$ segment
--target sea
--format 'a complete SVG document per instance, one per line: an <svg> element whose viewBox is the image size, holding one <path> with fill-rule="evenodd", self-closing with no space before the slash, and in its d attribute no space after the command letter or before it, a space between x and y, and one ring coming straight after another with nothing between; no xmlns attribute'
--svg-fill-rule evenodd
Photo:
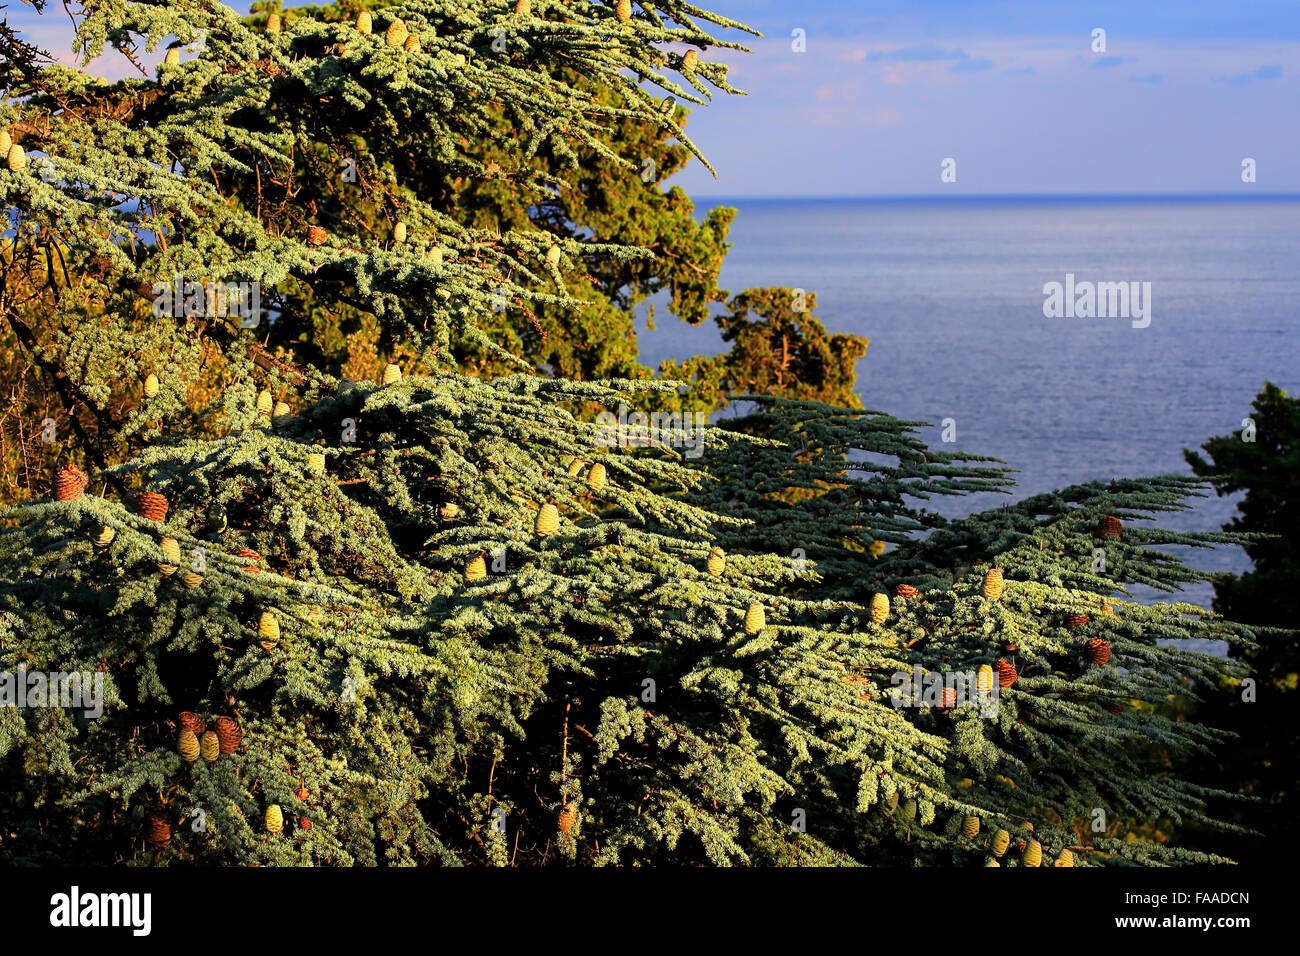
<svg viewBox="0 0 1300 956"><path fill-rule="evenodd" d="M695 197L699 217L717 205L737 208L720 284L734 295L750 287L787 286L815 293L815 316L831 331L865 335L871 342L857 369L857 392L865 407L932 424L920 433L933 448L991 455L1018 469L1014 495L976 495L931 505L951 518L1082 481L1190 472L1182 453L1217 435L1242 432L1252 399L1268 380L1296 395L1300 382L1300 196L1177 196L774 199ZM725 350L716 327L689 328L658 305L653 331L642 318L637 334L645 363ZM1083 315L1047 304L1052 282L1081 296L1087 284L1126 283L1132 295L1125 315ZM1161 516L1158 524L1180 530L1217 530L1233 517L1238 499L1210 494L1187 512ZM1240 547L1175 550L1189 562L1206 570L1240 573L1251 565ZM1139 590L1143 600L1187 600L1209 607L1213 588L1201 583L1174 597ZM1117 292L1100 296L1119 313L1124 303Z"/></svg>

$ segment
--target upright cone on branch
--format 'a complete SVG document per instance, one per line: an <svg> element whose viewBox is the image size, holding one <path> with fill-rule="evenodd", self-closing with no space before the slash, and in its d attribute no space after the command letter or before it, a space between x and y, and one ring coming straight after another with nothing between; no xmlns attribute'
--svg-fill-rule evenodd
<svg viewBox="0 0 1300 956"><path fill-rule="evenodd" d="M53 496L56 501L63 501L76 500L80 498L89 480L88 476L79 467L72 465L60 469L56 476L53 487Z"/></svg>
<svg viewBox="0 0 1300 956"><path fill-rule="evenodd" d="M216 720L214 727L218 739L220 754L227 755L235 753L238 749L242 740L242 730L237 722L233 718L223 716Z"/></svg>
<svg viewBox="0 0 1300 956"><path fill-rule="evenodd" d="M902 599L907 599L915 597L919 594L918 589L911 585L907 584L899 584L894 589L895 596Z"/></svg>
<svg viewBox="0 0 1300 956"><path fill-rule="evenodd" d="M13 143L7 151L7 168L12 172L18 172L27 168L28 160L26 154L20 145Z"/></svg>
<svg viewBox="0 0 1300 956"><path fill-rule="evenodd" d="M874 623L879 624L883 623L887 619L890 610L889 599L884 593L875 593L872 598L870 608L871 617Z"/></svg>
<svg viewBox="0 0 1300 956"><path fill-rule="evenodd" d="M116 535L116 529L107 525L103 525L96 539L97 545L101 547L107 547L114 539Z"/></svg>
<svg viewBox="0 0 1300 956"><path fill-rule="evenodd" d="M311 225L308 230L307 241L309 245L316 246L321 246L327 241L328 233L324 227L317 225Z"/></svg>
<svg viewBox="0 0 1300 956"><path fill-rule="evenodd" d="M396 20L388 26L385 35L385 42L390 47L402 47L407 39L408 31L405 23L401 20Z"/></svg>
<svg viewBox="0 0 1300 956"><path fill-rule="evenodd" d="M419 52L421 48L419 38L414 34L409 34L406 39L403 47L406 52Z"/></svg>
<svg viewBox="0 0 1300 956"><path fill-rule="evenodd" d="M561 832L566 834L571 830L577 819L577 811L573 804L565 803L558 817L558 826Z"/></svg>
<svg viewBox="0 0 1300 956"><path fill-rule="evenodd" d="M630 19L632 15L632 9L631 0L618 0L616 8L616 14L619 20L626 21Z"/></svg>
<svg viewBox="0 0 1300 956"><path fill-rule="evenodd" d="M258 630L262 638L261 645L266 651L270 652L278 642L280 635L280 631L278 619L272 611L262 611L259 621Z"/></svg>
<svg viewBox="0 0 1300 956"><path fill-rule="evenodd" d="M963 820L961 829L963 836L969 839L973 839L979 832L980 826L980 821L978 817L972 816L966 816Z"/></svg>
<svg viewBox="0 0 1300 956"><path fill-rule="evenodd" d="M722 575L725 569L726 563L726 555L722 548L716 546L710 553L707 560L707 571L709 575L717 577Z"/></svg>
<svg viewBox="0 0 1300 956"><path fill-rule="evenodd" d="M1004 659L1001 659L996 662L995 668L997 672L1000 687L1005 688L1012 686L1018 679L1019 675L1014 665Z"/></svg>
<svg viewBox="0 0 1300 956"><path fill-rule="evenodd" d="M593 492L598 492L603 489L606 481L606 467L601 463L597 462L592 465L588 472L586 482L589 489Z"/></svg>
<svg viewBox="0 0 1300 956"><path fill-rule="evenodd" d="M1000 857L1008 850L1010 843L1010 835L1008 831L1004 829L998 829L991 839L990 846L993 856Z"/></svg>
<svg viewBox="0 0 1300 956"><path fill-rule="evenodd" d="M358 15L355 25L357 31L363 34L371 34L373 27L373 19L371 13L367 11L361 11Z"/></svg>
<svg viewBox="0 0 1300 956"><path fill-rule="evenodd" d="M0 154L7 156L8 153L13 144L11 136L7 127L0 129Z"/></svg>
<svg viewBox="0 0 1300 956"><path fill-rule="evenodd" d="M187 763L193 763L200 755L200 745L197 737L193 731L184 729L180 731L178 743L178 751L183 760Z"/></svg>
<svg viewBox="0 0 1300 956"><path fill-rule="evenodd" d="M269 390L263 390L258 393L256 400L256 407L260 416L267 417L271 415L274 405L274 398Z"/></svg>
<svg viewBox="0 0 1300 956"><path fill-rule="evenodd" d="M283 829L283 814L279 804L272 804L267 809L265 813L265 827L268 832L273 835L279 834Z"/></svg>
<svg viewBox="0 0 1300 956"><path fill-rule="evenodd" d="M1062 850L1056 861L1053 863L1054 867L1064 867L1068 868L1074 866L1074 856L1071 850L1067 848Z"/></svg>
<svg viewBox="0 0 1300 956"><path fill-rule="evenodd" d="M382 380L382 385L390 385L400 381L402 378L402 372L400 367L394 363L390 363L385 366L383 373Z"/></svg>
<svg viewBox="0 0 1300 956"><path fill-rule="evenodd" d="M309 472L316 474L324 474L326 470L326 458L324 454L319 452L309 452L306 457L306 464Z"/></svg>
<svg viewBox="0 0 1300 956"><path fill-rule="evenodd" d="M977 690L982 695L986 695L992 693L993 679L993 669L990 665L984 664L978 667L977 672Z"/></svg>
<svg viewBox="0 0 1300 956"><path fill-rule="evenodd" d="M519 16L527 16L531 14L531 0L517 0L514 13Z"/></svg>
<svg viewBox="0 0 1300 956"><path fill-rule="evenodd" d="M686 52L682 60L682 72L689 74L694 72L697 68L698 64L698 54L696 50L692 49Z"/></svg>
<svg viewBox="0 0 1300 956"><path fill-rule="evenodd" d="M164 59L164 64L170 67L178 66L180 62L180 52L179 48L174 47L167 50Z"/></svg>
<svg viewBox="0 0 1300 956"><path fill-rule="evenodd" d="M166 560L158 565L159 569L163 576L169 576L178 570L180 559L180 549L178 541L171 537L165 537L159 542L159 546Z"/></svg>
<svg viewBox="0 0 1300 956"><path fill-rule="evenodd" d="M765 610L759 602L752 602L748 607L745 618L745 629L747 634L752 635L756 635L766 628Z"/></svg>
<svg viewBox="0 0 1300 956"><path fill-rule="evenodd" d="M1003 592L1004 586L1003 574L1001 570L995 568L989 570L985 577L983 585L983 595L990 600L995 600L999 599Z"/></svg>
<svg viewBox="0 0 1300 956"><path fill-rule="evenodd" d="M187 730L197 735L202 734L205 730L205 722L201 716L193 712L180 712L178 720L179 725L182 730Z"/></svg>
<svg viewBox="0 0 1300 956"><path fill-rule="evenodd" d="M275 34L281 33L282 29L282 21L280 15L276 13L272 13L268 18L266 29L268 33Z"/></svg>
<svg viewBox="0 0 1300 956"><path fill-rule="evenodd" d="M1026 847L1023 856L1023 862L1025 866L1032 867L1040 867L1042 856L1042 850L1041 845L1038 840L1030 839Z"/></svg>
<svg viewBox="0 0 1300 956"><path fill-rule="evenodd" d="M145 378L143 384L143 393L146 398L155 398L159 391L160 382L156 374L150 373Z"/></svg>
<svg viewBox="0 0 1300 956"><path fill-rule="evenodd" d="M1090 664L1098 666L1106 664L1111 656L1111 647L1105 639L1098 637L1089 640L1085 645L1084 654L1085 658Z"/></svg>
<svg viewBox="0 0 1300 956"><path fill-rule="evenodd" d="M1099 521L1098 532L1101 537L1109 538L1113 537L1117 538L1122 536L1122 524L1118 518L1109 515L1104 517Z"/></svg>
<svg viewBox="0 0 1300 956"><path fill-rule="evenodd" d="M464 576L467 581L475 581L484 579L487 575L486 563L483 556L479 555L470 560L467 564L464 571Z"/></svg>
<svg viewBox="0 0 1300 956"><path fill-rule="evenodd" d="M547 503L540 508L537 514L535 525L535 533L540 536L548 536L556 533L559 526L559 515L557 506L552 503Z"/></svg>
<svg viewBox="0 0 1300 956"><path fill-rule="evenodd" d="M145 519L160 522L164 520L167 514L169 506L166 498L162 495L155 492L143 492L137 500L137 513Z"/></svg>
<svg viewBox="0 0 1300 956"><path fill-rule="evenodd" d="M144 831L146 841L149 845L160 848L168 845L171 838L171 824L166 814L160 810L155 810L149 814L146 820Z"/></svg>
<svg viewBox="0 0 1300 956"><path fill-rule="evenodd" d="M216 762L220 753L220 745L218 736L214 731L208 730L201 735L200 746L201 756L205 762L210 764Z"/></svg>

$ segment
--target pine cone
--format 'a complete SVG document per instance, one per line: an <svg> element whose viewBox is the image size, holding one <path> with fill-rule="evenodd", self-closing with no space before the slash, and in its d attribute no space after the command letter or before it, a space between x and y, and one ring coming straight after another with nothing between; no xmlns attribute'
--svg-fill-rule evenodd
<svg viewBox="0 0 1300 956"><path fill-rule="evenodd" d="M1111 647L1105 639L1098 637L1091 639L1085 644L1084 654L1085 658L1090 664L1099 666L1107 663L1111 656Z"/></svg>
<svg viewBox="0 0 1300 956"><path fill-rule="evenodd" d="M179 725L182 730L187 730L196 735L204 733L205 729L205 722L201 716L192 712L182 712L179 716L178 721Z"/></svg>
<svg viewBox="0 0 1300 956"><path fill-rule="evenodd" d="M1010 843L1010 835L1008 831L1004 829L999 829L992 837L990 844L991 852L997 857L1001 857L1009 847Z"/></svg>
<svg viewBox="0 0 1300 956"><path fill-rule="evenodd" d="M483 556L479 555L469 561L466 566L464 572L465 579L468 581L474 581L481 580L487 576L487 572L485 560Z"/></svg>
<svg viewBox="0 0 1300 956"><path fill-rule="evenodd" d="M201 755L204 761L210 764L217 761L220 751L220 743L217 734L210 730L203 733L200 742L200 747Z"/></svg>
<svg viewBox="0 0 1300 956"><path fill-rule="evenodd" d="M535 530L539 536L548 536L554 534L558 530L559 522L558 510L555 504L547 503L540 508L536 517Z"/></svg>
<svg viewBox="0 0 1300 956"><path fill-rule="evenodd" d="M904 599L916 597L919 593L918 589L908 584L899 584L894 589L895 596Z"/></svg>
<svg viewBox="0 0 1300 956"><path fill-rule="evenodd" d="M995 859L990 858L985 861L984 866L986 868L991 867L1000 868L1001 864Z"/></svg>
<svg viewBox="0 0 1300 956"><path fill-rule="evenodd" d="M163 495L153 492L143 492L137 500L137 514L146 519L161 522L165 519L169 507L167 499Z"/></svg>
<svg viewBox="0 0 1300 956"><path fill-rule="evenodd" d="M273 34L279 34L282 29L282 24L281 17L275 13L271 13L268 19L266 27L267 32Z"/></svg>
<svg viewBox="0 0 1300 956"><path fill-rule="evenodd" d="M151 373L145 379L143 385L143 393L146 398L153 398L158 394L160 383L158 378L155 374Z"/></svg>
<svg viewBox="0 0 1300 956"><path fill-rule="evenodd" d="M391 385L401 380L402 376L402 372L399 366L390 362L385 367L382 378L382 385Z"/></svg>
<svg viewBox="0 0 1300 956"><path fill-rule="evenodd" d="M630 19L632 14L631 0L618 0L616 8L616 14L619 20L626 21Z"/></svg>
<svg viewBox="0 0 1300 956"><path fill-rule="evenodd" d="M181 580L185 588L189 590L196 590L202 583L203 577L197 573L192 571L187 571L181 575Z"/></svg>
<svg viewBox="0 0 1300 956"><path fill-rule="evenodd" d="M955 688L945 687L941 691L941 707L947 711L957 706L957 692Z"/></svg>
<svg viewBox="0 0 1300 956"><path fill-rule="evenodd" d="M357 16L356 27L357 31L364 34L371 34L373 25L372 15L367 11L363 11Z"/></svg>
<svg viewBox="0 0 1300 956"><path fill-rule="evenodd" d="M402 20L396 20L388 26L385 36L385 42L390 47L402 47L408 35L408 29Z"/></svg>
<svg viewBox="0 0 1300 956"><path fill-rule="evenodd" d="M681 67L681 71L688 74L694 72L698 65L698 54L696 50L692 49L687 51L683 57Z"/></svg>
<svg viewBox="0 0 1300 956"><path fill-rule="evenodd" d="M1032 867L1036 867L1040 866L1042 857L1042 851L1041 844L1036 840L1031 839L1025 849L1023 856L1023 862L1025 866Z"/></svg>
<svg viewBox="0 0 1300 956"><path fill-rule="evenodd" d="M260 574L262 569L260 568L261 556L256 551L249 548L241 548L236 551L235 556L255 563L246 565L242 567L242 572L250 574Z"/></svg>
<svg viewBox="0 0 1300 956"><path fill-rule="evenodd" d="M883 623L887 619L890 610L889 599L884 593L877 593L873 595L870 606L871 617L874 623L879 624Z"/></svg>
<svg viewBox="0 0 1300 956"><path fill-rule="evenodd" d="M575 807L571 804L566 803L563 807L558 818L558 825L561 832L566 834L571 830L577 819L577 812Z"/></svg>
<svg viewBox="0 0 1300 956"><path fill-rule="evenodd" d="M271 415L274 403L274 399L269 390L263 390L257 395L256 402L256 407L258 414L264 417Z"/></svg>
<svg viewBox="0 0 1300 956"><path fill-rule="evenodd" d="M318 225L314 225L309 228L307 240L308 244L314 246L321 246L327 241L328 233L324 227Z"/></svg>
<svg viewBox="0 0 1300 956"><path fill-rule="evenodd" d="M220 754L227 755L235 753L238 749L242 741L242 730L236 721L228 717L219 717L215 722L215 731L218 737Z"/></svg>
<svg viewBox="0 0 1300 956"><path fill-rule="evenodd" d="M977 673L977 686L978 692L982 695L990 694L992 690L993 680L993 670L991 666L984 664L979 666Z"/></svg>
<svg viewBox="0 0 1300 956"><path fill-rule="evenodd" d="M192 763L199 757L200 747L198 739L195 733L189 730L180 730L178 745L178 751L185 763Z"/></svg>
<svg viewBox="0 0 1300 956"><path fill-rule="evenodd" d="M419 52L421 48L419 39L416 35L412 34L406 38L403 49L410 53ZM405 237L405 229L404 224L399 223L399 227L403 236L396 241L402 242Z"/></svg>
<svg viewBox="0 0 1300 956"><path fill-rule="evenodd" d="M1111 516L1105 516L1099 521L1098 528L1098 532L1100 536L1107 538L1113 537L1117 538L1122 536L1122 525L1118 518Z"/></svg>
<svg viewBox="0 0 1300 956"><path fill-rule="evenodd" d="M766 627L765 612L763 606L757 602L753 602L748 607L745 618L745 629L747 634L752 635L757 635Z"/></svg>
<svg viewBox="0 0 1300 956"><path fill-rule="evenodd" d="M457 503L452 502L447 502L442 505L439 510L439 515L442 520L447 521L453 521L457 516L459 511Z"/></svg>
<svg viewBox="0 0 1300 956"><path fill-rule="evenodd" d="M980 821L978 817L972 816L966 816L963 821L961 831L964 837L972 840L979 833L980 825Z"/></svg>
<svg viewBox="0 0 1300 956"><path fill-rule="evenodd" d="M1063 850L1053 865L1056 867L1074 867L1074 855L1068 848Z"/></svg>
<svg viewBox="0 0 1300 956"><path fill-rule="evenodd" d="M292 411L291 407L286 403L282 401L277 401L272 412L272 417L277 419L291 415Z"/></svg>
<svg viewBox="0 0 1300 956"><path fill-rule="evenodd" d="M1113 606L1109 604L1103 604L1101 608L1101 612L1103 616L1115 617L1115 614Z"/></svg>
<svg viewBox="0 0 1300 956"><path fill-rule="evenodd" d="M164 847L169 844L171 837L171 827L170 822L166 814L159 809L150 813L145 824L145 839L148 844L157 847Z"/></svg>
<svg viewBox="0 0 1300 956"><path fill-rule="evenodd" d="M24 151L21 146L15 143L10 146L7 156L7 167L12 172L19 172L25 169L28 164L28 159Z"/></svg>
<svg viewBox="0 0 1300 956"><path fill-rule="evenodd" d="M175 538L167 537L161 540L159 545L166 561L157 565L163 576L169 576L177 571L180 558L180 551L179 544Z"/></svg>
<svg viewBox="0 0 1300 956"><path fill-rule="evenodd" d="M551 246L546 253L545 258L548 263L553 266L558 266L561 260L562 252L558 246Z"/></svg>
<svg viewBox="0 0 1300 956"><path fill-rule="evenodd" d="M407 228L405 222L399 220L394 227L393 238L395 243L401 244L405 241L407 233ZM413 35L406 40L406 47L409 51L413 40L418 47L418 43Z"/></svg>
<svg viewBox="0 0 1300 956"><path fill-rule="evenodd" d="M269 653L279 641L280 631L278 619L272 611L263 611L259 619L258 630L263 639L260 644Z"/></svg>
<svg viewBox="0 0 1300 956"><path fill-rule="evenodd" d="M722 575L725 569L726 563L726 556L724 551L719 547L714 547L710 553L707 562L707 571L709 575L717 577Z"/></svg>
<svg viewBox="0 0 1300 956"><path fill-rule="evenodd" d="M7 127L5 128L0 128L0 154L7 155L13 144L13 141Z"/></svg>
<svg viewBox="0 0 1300 956"><path fill-rule="evenodd" d="M112 526L103 525L96 539L96 543L101 547L107 547L113 540L116 534L116 530Z"/></svg>
<svg viewBox="0 0 1300 956"><path fill-rule="evenodd" d="M990 600L998 600L1003 593L1004 587L1003 572L999 569L995 568L989 570L985 577L983 585L983 595Z"/></svg>
<svg viewBox="0 0 1300 956"><path fill-rule="evenodd" d="M1006 688L1011 686L1017 681L1019 676L1014 665L1004 659L1001 659L996 662L995 667L998 674L998 679L1000 687Z"/></svg>
<svg viewBox="0 0 1300 956"><path fill-rule="evenodd" d="M326 470L326 458L324 454L319 452L312 452L307 454L306 459L306 463L308 471L315 474L324 474Z"/></svg>
<svg viewBox="0 0 1300 956"><path fill-rule="evenodd" d="M531 12L531 0L517 0L515 8L515 14L521 16L528 16Z"/></svg>
<svg viewBox="0 0 1300 956"><path fill-rule="evenodd" d="M594 463L588 471L586 482L589 489L593 492L599 492L605 485L607 474L605 465L598 463Z"/></svg>
<svg viewBox="0 0 1300 956"><path fill-rule="evenodd" d="M1065 618L1066 625L1073 629L1087 624L1090 619L1087 614L1079 613L1068 613Z"/></svg>
<svg viewBox="0 0 1300 956"><path fill-rule="evenodd" d="M576 478L581 472L587 463L578 457L573 457L569 463L567 470L570 478Z"/></svg>
<svg viewBox="0 0 1300 956"><path fill-rule="evenodd" d="M281 809L278 804L272 804L267 809L265 815L265 826L267 831L273 835L279 834L283 829L283 815Z"/></svg>
<svg viewBox="0 0 1300 956"><path fill-rule="evenodd" d="M53 488L53 496L56 501L76 500L80 498L89 480L84 471L74 465L65 467L59 470L56 476Z"/></svg>

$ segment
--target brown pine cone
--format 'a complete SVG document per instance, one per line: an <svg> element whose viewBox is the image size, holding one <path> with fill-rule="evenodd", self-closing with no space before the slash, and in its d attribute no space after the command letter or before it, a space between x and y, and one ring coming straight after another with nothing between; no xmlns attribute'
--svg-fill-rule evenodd
<svg viewBox="0 0 1300 956"><path fill-rule="evenodd" d="M571 830L577 819L577 812L575 807L571 804L565 804L560 813L558 819L558 825L561 832L567 833Z"/></svg>
<svg viewBox="0 0 1300 956"><path fill-rule="evenodd" d="M318 225L314 225L309 228L308 233L307 241L309 245L316 246L322 245L327 241L328 235L324 227Z"/></svg>
<svg viewBox="0 0 1300 956"><path fill-rule="evenodd" d="M242 569L245 573L254 574L260 573L261 569L260 567L261 557L256 551L248 548L241 548L236 551L236 557L252 561L259 562L257 564L245 565Z"/></svg>
<svg viewBox="0 0 1300 956"><path fill-rule="evenodd" d="M1121 537L1122 533L1122 525L1120 521L1113 516L1105 516L1100 521L1098 527L1098 533L1103 537Z"/></svg>
<svg viewBox="0 0 1300 956"><path fill-rule="evenodd" d="M201 735L206 728L205 722L203 718L197 714L192 712L182 712L179 716L179 725L181 730L187 730L197 735Z"/></svg>
<svg viewBox="0 0 1300 956"><path fill-rule="evenodd" d="M146 842L155 847L164 847L169 844L171 837L171 827L170 822L166 814L159 809L150 813L145 824L145 836Z"/></svg>
<svg viewBox="0 0 1300 956"><path fill-rule="evenodd" d="M236 752L242 740L242 731L236 721L228 717L219 717L214 724L219 743L220 754L232 754Z"/></svg>
<svg viewBox="0 0 1300 956"><path fill-rule="evenodd" d="M1012 686L1018 679L1019 675L1014 665L1004 659L1001 659L996 662L995 667L998 677L999 685L1004 688Z"/></svg>
<svg viewBox="0 0 1300 956"><path fill-rule="evenodd" d="M1091 665L1105 665L1111 657L1111 647L1105 639L1097 637L1089 640L1085 646L1084 653L1085 658Z"/></svg>
<svg viewBox="0 0 1300 956"><path fill-rule="evenodd" d="M88 477L81 469L74 465L65 467L59 470L54 481L53 494L56 501L65 501L79 499L89 481Z"/></svg>
<svg viewBox="0 0 1300 956"><path fill-rule="evenodd" d="M140 516L150 520L161 522L165 519L169 506L167 499L163 495L153 492L144 492L139 497L137 503L137 512Z"/></svg>
<svg viewBox="0 0 1300 956"><path fill-rule="evenodd" d="M899 584L894 589L895 596L905 599L916 597L919 593L918 589L913 586L906 584Z"/></svg>
<svg viewBox="0 0 1300 956"><path fill-rule="evenodd" d="M1076 628L1087 624L1090 619L1087 614L1077 613L1071 613L1066 615L1065 620L1067 626L1071 628Z"/></svg>

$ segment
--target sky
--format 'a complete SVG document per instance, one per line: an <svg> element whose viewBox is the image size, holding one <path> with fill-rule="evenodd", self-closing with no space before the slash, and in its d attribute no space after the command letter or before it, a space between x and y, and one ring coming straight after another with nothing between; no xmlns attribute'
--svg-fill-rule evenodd
<svg viewBox="0 0 1300 956"><path fill-rule="evenodd" d="M696 196L799 196L1204 193L1300 193L1300 0L1002 0L700 0L701 5L761 30L761 40L730 30L725 35L749 46L751 54L725 53L732 84L748 92L744 97L720 95L692 115L687 131L719 171L716 179L698 162L671 181ZM8 17L66 62L73 62L67 14L55 3L41 18L8 0ZM114 77L127 74L121 61L90 65L91 72ZM1253 158L1256 182L1242 183L1242 162ZM1093 50L1095 30L1105 30L1105 51ZM951 179L940 179L947 159Z"/></svg>

